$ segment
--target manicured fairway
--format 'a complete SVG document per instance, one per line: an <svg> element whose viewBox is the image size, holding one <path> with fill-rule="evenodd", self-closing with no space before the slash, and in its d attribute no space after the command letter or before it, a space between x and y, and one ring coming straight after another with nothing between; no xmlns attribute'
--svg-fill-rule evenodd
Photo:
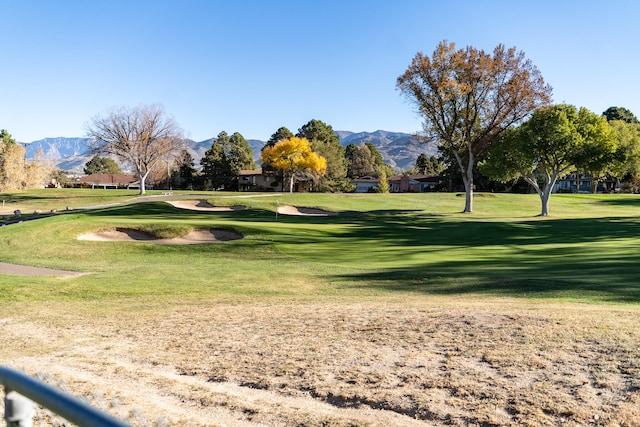
<svg viewBox="0 0 640 427"><path fill-rule="evenodd" d="M68 286L83 299L142 294L231 295L239 294L302 295L357 295L407 293L452 295L473 293L519 297L556 298L589 301L639 302L640 296L636 266L640 260L640 206L634 196L594 195L555 195L552 205L558 213L550 218L536 218L537 197L532 195L480 195L474 215L459 214L460 198L452 194L384 195L276 195L268 197L233 198L202 194L213 205L243 205L249 209L223 212L188 211L158 200L87 211L77 210L54 217L12 225L2 229L2 261L94 273L62 285L53 278L38 279L42 298L70 297L63 289ZM178 235L189 230L216 227L240 232L245 239L222 244L187 247L160 247L151 243L130 244L77 241L79 234L117 227L154 229ZM338 214L324 217L275 215L276 203L321 208ZM5 282L4 298L17 298L23 288L13 286L24 279L0 277L0 287ZM106 280L110 282L108 290L96 285ZM305 283L304 290L296 289L296 283Z"/></svg>
<svg viewBox="0 0 640 427"><path fill-rule="evenodd" d="M159 192L141 199L127 192L57 190L6 195L26 212L74 205L74 210L0 228L0 262L87 273L78 277L0 275L0 340L5 344L0 362L53 374L79 394L103 393L107 399L117 398L127 407L138 407L149 421L162 416L168 425L505 425L631 425L640 418L640 273L640 199L632 195L553 195L550 218L538 218L539 202L536 195L484 194L477 197L474 214L462 214L463 199L454 194L341 195L319 194L253 194L213 193L173 193L171 200L204 199L202 206L242 206L247 209L207 211L172 207ZM78 236L114 229L136 230L167 239L196 230L229 230L243 235L241 240L187 245L168 245L145 241L78 241ZM331 216L276 215L276 207L295 206L337 213ZM83 210L83 201L100 208Z"/></svg>

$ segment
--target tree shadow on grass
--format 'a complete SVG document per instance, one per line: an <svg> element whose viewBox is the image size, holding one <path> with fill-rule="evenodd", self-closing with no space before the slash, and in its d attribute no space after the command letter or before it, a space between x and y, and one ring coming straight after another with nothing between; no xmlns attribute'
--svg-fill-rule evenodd
<svg viewBox="0 0 640 427"><path fill-rule="evenodd" d="M515 263L500 259L477 261L449 261L423 264L404 268L390 268L381 270L332 275L329 279L349 283L344 287L397 292L405 292L429 295L449 295L482 294L513 297L558 298L633 303L640 303L640 289L639 278L635 267L639 260L637 256L630 256L626 259L599 256L597 265L588 260L574 263L567 259L565 263L551 265L545 260Z"/></svg>
<svg viewBox="0 0 640 427"><path fill-rule="evenodd" d="M628 217L589 218L583 219L537 219L517 221L492 221L472 220L456 216L443 217L408 211L377 211L368 213L360 220L353 223L358 226L350 229L350 233L343 237L390 239L403 242L404 244L422 246L426 244L433 245L463 246L529 244L571 244L640 236L640 218Z"/></svg>
<svg viewBox="0 0 640 427"><path fill-rule="evenodd" d="M555 220L551 219L503 222L446 219L418 213L382 211L370 214L370 219L347 229L339 237L342 241L363 242L362 246L342 244L342 249L335 251L334 260L358 259L367 259L374 268L385 260L397 258L396 266L387 261L387 267L371 271L335 275L331 278L357 286L433 294L453 294L484 293L517 296L588 298L622 302L640 302L640 219L631 217ZM402 262L403 257L420 260L414 263ZM458 256L448 259L442 256L444 252Z"/></svg>

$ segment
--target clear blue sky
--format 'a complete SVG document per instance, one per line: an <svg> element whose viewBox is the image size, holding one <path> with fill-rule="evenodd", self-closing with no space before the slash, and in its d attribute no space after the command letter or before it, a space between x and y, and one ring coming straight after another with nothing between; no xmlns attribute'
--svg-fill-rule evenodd
<svg viewBox="0 0 640 427"><path fill-rule="evenodd" d="M112 107L159 103L173 116L189 138L199 141L215 136L222 130L241 133L248 139L267 139L282 125L295 132L310 119L321 119L336 130L365 131L386 130L412 133L421 130L421 119L395 87L396 78L403 73L418 50L430 55L441 40L446 39L461 47L470 45L490 52L498 43L524 51L554 90L554 102L574 104L601 114L609 106L623 106L640 116L640 2L633 0L502 0L299 0L295 1L259 0L0 0L0 128L5 128L21 143L45 138L85 136L88 120Z"/></svg>

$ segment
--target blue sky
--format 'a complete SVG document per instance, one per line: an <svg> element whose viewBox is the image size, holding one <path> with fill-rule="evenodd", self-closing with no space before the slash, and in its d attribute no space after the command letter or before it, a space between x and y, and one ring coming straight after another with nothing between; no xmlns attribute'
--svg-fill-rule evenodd
<svg viewBox="0 0 640 427"><path fill-rule="evenodd" d="M281 125L295 132L312 118L324 121L336 130L365 131L386 130L412 133L421 130L421 119L394 86L418 50L430 55L442 39L490 51L499 43L524 51L553 88L554 102L574 104L601 114L609 106L623 106L640 116L640 24L640 2L619 0L600 1L582 0L461 0L457 1L407 0L223 0L152 0L0 0L0 14L3 23L0 43L0 125L22 143L44 138L85 136L88 121L114 107L161 103L191 139L199 141L216 136L220 131L239 132L246 138L267 140Z"/></svg>

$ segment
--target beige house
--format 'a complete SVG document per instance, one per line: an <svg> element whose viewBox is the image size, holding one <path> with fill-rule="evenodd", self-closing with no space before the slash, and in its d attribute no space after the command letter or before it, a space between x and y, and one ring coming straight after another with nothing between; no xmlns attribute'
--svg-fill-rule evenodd
<svg viewBox="0 0 640 427"><path fill-rule="evenodd" d="M261 169L256 169L254 170L240 170L238 176L238 191L265 191L272 190L275 188L271 185L274 181L274 177L268 174L263 174Z"/></svg>

